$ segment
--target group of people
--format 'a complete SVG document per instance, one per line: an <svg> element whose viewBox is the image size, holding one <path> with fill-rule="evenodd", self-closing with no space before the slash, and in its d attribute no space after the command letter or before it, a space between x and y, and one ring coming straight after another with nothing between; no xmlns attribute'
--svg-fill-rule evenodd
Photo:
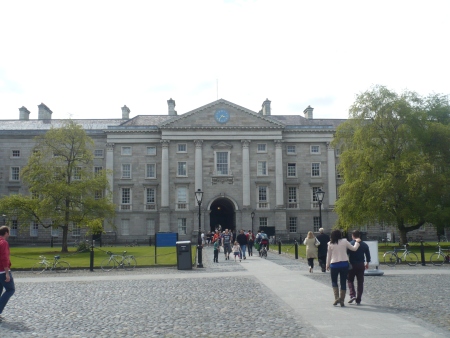
<svg viewBox="0 0 450 338"><path fill-rule="evenodd" d="M348 242L346 238L343 238L340 230L336 230L332 231L330 236L326 235L323 228L321 228L317 237L310 231L304 241L309 268L309 272L312 273L314 266L314 259L318 259L319 264L323 272L330 271L332 285L334 297L333 305L345 306L346 287L348 284L350 299L348 303L356 302L358 306L361 302L364 286L364 273L371 259L369 246L360 239L360 231L356 230L352 232L352 241ZM357 282L357 287L355 291L354 282L356 276Z"/></svg>

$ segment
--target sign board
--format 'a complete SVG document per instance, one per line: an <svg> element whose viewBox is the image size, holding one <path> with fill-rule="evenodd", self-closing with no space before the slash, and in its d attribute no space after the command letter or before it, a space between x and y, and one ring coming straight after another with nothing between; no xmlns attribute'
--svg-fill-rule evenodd
<svg viewBox="0 0 450 338"><path fill-rule="evenodd" d="M167 233L160 232L156 233L156 240L155 247L175 247L178 239L178 233Z"/></svg>

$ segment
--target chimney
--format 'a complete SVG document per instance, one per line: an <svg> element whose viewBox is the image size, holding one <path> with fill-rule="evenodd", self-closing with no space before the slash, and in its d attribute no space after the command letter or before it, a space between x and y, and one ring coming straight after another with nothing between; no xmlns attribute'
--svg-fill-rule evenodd
<svg viewBox="0 0 450 338"><path fill-rule="evenodd" d="M167 100L168 106L168 115L172 115L176 116L177 114L177 112L175 110L175 102L171 97L170 100Z"/></svg>
<svg viewBox="0 0 450 338"><path fill-rule="evenodd" d="M29 117L30 113L26 107L22 106L23 107L19 108L19 120L29 120Z"/></svg>
<svg viewBox="0 0 450 338"><path fill-rule="evenodd" d="M121 108L122 110L122 119L126 120L130 119L129 118L130 109L125 105Z"/></svg>
<svg viewBox="0 0 450 338"><path fill-rule="evenodd" d="M313 113L314 107L313 109L310 105L304 110L305 118L308 119L313 119Z"/></svg>
<svg viewBox="0 0 450 338"><path fill-rule="evenodd" d="M41 103L42 104L38 105L39 110L38 111L38 119L41 120L50 120L51 118L52 112L45 104Z"/></svg>
<svg viewBox="0 0 450 338"><path fill-rule="evenodd" d="M262 107L262 115L271 115L271 109L270 107L271 101L270 101L267 99L263 102Z"/></svg>

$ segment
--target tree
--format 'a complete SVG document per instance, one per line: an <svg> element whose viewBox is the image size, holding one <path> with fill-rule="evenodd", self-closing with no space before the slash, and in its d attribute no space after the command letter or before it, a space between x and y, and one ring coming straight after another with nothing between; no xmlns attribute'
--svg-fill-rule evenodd
<svg viewBox="0 0 450 338"><path fill-rule="evenodd" d="M340 187L335 209L338 215L338 226L345 229L357 224L369 224L382 223L394 225L399 229L402 243L406 243L406 234L429 222L441 227L448 223L450 214L450 197L449 193L450 173L450 129L449 125L450 109L448 102L444 96L434 94L424 99L412 91L405 91L399 95L382 86L377 86L359 95L350 109L350 119L338 127L333 145L341 149L340 163L338 169L343 177L343 183Z"/></svg>
<svg viewBox="0 0 450 338"><path fill-rule="evenodd" d="M93 157L93 141L80 126L70 120L60 128L53 128L43 135L36 137L36 144L27 164L21 172L21 176L29 191L27 195L13 195L5 197L0 200L0 209L18 220L19 225L34 221L46 228L62 228L62 252L68 252L67 238L70 230L69 225L89 228L91 232L96 233L102 231L104 222L113 219L115 212L110 193L106 170L94 172Z"/></svg>

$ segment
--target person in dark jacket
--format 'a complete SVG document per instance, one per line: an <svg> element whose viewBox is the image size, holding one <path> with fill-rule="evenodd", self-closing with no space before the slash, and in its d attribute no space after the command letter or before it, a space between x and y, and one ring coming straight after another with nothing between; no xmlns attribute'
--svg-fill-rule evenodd
<svg viewBox="0 0 450 338"><path fill-rule="evenodd" d="M360 305L364 287L364 275L365 269L368 269L369 263L371 260L370 251L368 246L365 242L361 241L360 246L356 251L352 251L348 250L349 257L349 261L353 268L348 272L347 281L349 292L350 299L347 303L353 303L355 300L357 305ZM352 239L354 239L350 242L353 246L355 240L360 238L360 231L356 230L352 234ZM357 289L356 294L354 284L355 275L357 280Z"/></svg>
<svg viewBox="0 0 450 338"><path fill-rule="evenodd" d="M330 241L330 237L326 234L325 235L324 230L325 229L321 228L319 230L320 234L316 237L320 244L318 247L318 261L320 266L322 270L322 272L326 272L326 259L327 255L328 243Z"/></svg>
<svg viewBox="0 0 450 338"><path fill-rule="evenodd" d="M240 246L241 250L240 254L240 258L241 260L243 256L244 261L246 258L246 249L248 242L247 236L245 235L244 230L240 230L240 232L238 236L237 234L236 240Z"/></svg>

